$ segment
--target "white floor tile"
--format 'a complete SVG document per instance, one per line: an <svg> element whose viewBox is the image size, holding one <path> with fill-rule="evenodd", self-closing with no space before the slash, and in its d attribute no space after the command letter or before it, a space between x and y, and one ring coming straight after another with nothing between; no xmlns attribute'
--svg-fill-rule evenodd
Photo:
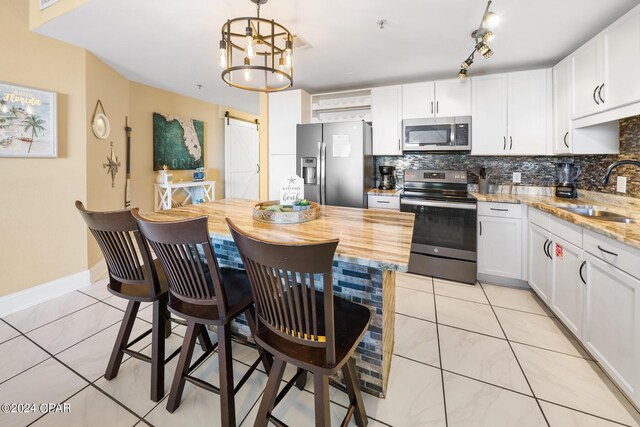
<svg viewBox="0 0 640 427"><path fill-rule="evenodd" d="M447 408L448 426L453 427L459 426L470 427L478 427L482 426L491 427L539 427L547 425L535 399L503 389L453 374L445 372L444 378Z"/></svg>
<svg viewBox="0 0 640 427"><path fill-rule="evenodd" d="M422 276L413 274L405 273L396 273L396 285L401 287L425 292L433 293L433 279L428 276Z"/></svg>
<svg viewBox="0 0 640 427"><path fill-rule="evenodd" d="M145 419L156 427L169 426L187 426L191 427L204 426L221 426L220 412L220 397L216 394L204 390L187 382L179 408L172 414L166 410L167 399L163 400ZM236 423L238 424L244 419L263 392L267 377L264 373L255 370L249 379L235 396L235 403ZM195 371L195 376L219 387L218 357L217 352ZM234 373L234 382L236 385L248 369L244 364L234 361L233 365Z"/></svg>
<svg viewBox="0 0 640 427"><path fill-rule="evenodd" d="M539 315L520 312L496 307L495 312L509 340L532 345L564 353L587 358L590 358L585 351L557 319Z"/></svg>
<svg viewBox="0 0 640 427"><path fill-rule="evenodd" d="M619 427L620 424L611 422L600 418L579 412L560 406L546 402L540 401L541 406L551 427Z"/></svg>
<svg viewBox="0 0 640 427"><path fill-rule="evenodd" d="M387 392L387 397L383 399L364 393L363 398L368 417L396 426L445 426L444 405L440 370L422 364L398 357L393 357Z"/></svg>
<svg viewBox="0 0 640 427"><path fill-rule="evenodd" d="M25 334L51 353L56 354L102 330L122 320L123 316L123 312L105 304L98 303L93 305L50 323L27 334Z"/></svg>
<svg viewBox="0 0 640 427"><path fill-rule="evenodd" d="M2 343L20 335L18 331L17 331L12 327L8 325L2 321L0 321L0 343Z"/></svg>
<svg viewBox="0 0 640 427"><path fill-rule="evenodd" d="M108 290L107 286L108 280L105 279L79 289L77 290L99 300L103 300L113 296L113 294Z"/></svg>
<svg viewBox="0 0 640 427"><path fill-rule="evenodd" d="M519 392L531 395L530 389L519 365L507 341L462 330L438 325L441 348L442 364L443 369L474 378Z"/></svg>
<svg viewBox="0 0 640 427"><path fill-rule="evenodd" d="M97 302L95 299L81 293L74 291L59 297L12 314L3 319L24 333L46 324Z"/></svg>
<svg viewBox="0 0 640 427"><path fill-rule="evenodd" d="M64 402L71 396L89 384L58 362L51 358L0 385L0 402L15 403L36 403L36 407L41 403L59 403ZM3 427L24 426L39 418L43 414L37 411L28 413L0 413L0 423Z"/></svg>
<svg viewBox="0 0 640 427"><path fill-rule="evenodd" d="M489 300L493 306L507 308L536 314L545 315L553 317L551 312L538 298L533 291L525 289L520 289L503 286L482 283L482 286Z"/></svg>
<svg viewBox="0 0 640 427"><path fill-rule="evenodd" d="M87 426L96 427L129 427L135 425L140 419L135 416L119 405L94 387L91 386L86 388L68 400L70 407L70 412L67 413L55 412L50 413L41 418L33 425L37 427L43 427L47 426L54 427L62 426L69 427L83 427Z"/></svg>
<svg viewBox="0 0 640 427"><path fill-rule="evenodd" d="M504 335L490 305L476 303L437 295L436 298L436 306L438 323L499 337L504 339Z"/></svg>
<svg viewBox="0 0 640 427"><path fill-rule="evenodd" d="M514 343L514 350L537 397L569 407L619 422L636 425L640 419L640 415L635 411L618 390L595 363L591 361L551 351Z"/></svg>
<svg viewBox="0 0 640 427"><path fill-rule="evenodd" d="M23 336L19 336L0 345L0 383L20 373L49 358L48 354Z"/></svg>
<svg viewBox="0 0 640 427"><path fill-rule="evenodd" d="M446 280L442 279L434 278L434 291L437 295L441 295L480 303L487 304L489 303L480 285L478 284L473 285Z"/></svg>
<svg viewBox="0 0 640 427"><path fill-rule="evenodd" d="M395 318L395 332L394 353L414 360L434 366L440 366L438 347L437 327L435 323L421 320L397 314Z"/></svg>
<svg viewBox="0 0 640 427"><path fill-rule="evenodd" d="M396 312L421 319L435 321L434 297L430 293L413 290L400 287L396 287Z"/></svg>

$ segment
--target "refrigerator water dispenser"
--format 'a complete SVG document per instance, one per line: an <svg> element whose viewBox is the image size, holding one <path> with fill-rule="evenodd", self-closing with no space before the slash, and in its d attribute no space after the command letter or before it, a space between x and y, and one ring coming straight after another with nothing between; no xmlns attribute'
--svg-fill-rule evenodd
<svg viewBox="0 0 640 427"><path fill-rule="evenodd" d="M305 184L310 184L314 185L317 184L317 158L313 157L302 157L301 160L302 177Z"/></svg>

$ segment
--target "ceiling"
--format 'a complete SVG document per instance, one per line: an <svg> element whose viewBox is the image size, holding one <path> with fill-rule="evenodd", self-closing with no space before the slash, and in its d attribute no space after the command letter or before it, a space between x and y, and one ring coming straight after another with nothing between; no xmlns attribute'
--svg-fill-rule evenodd
<svg viewBox="0 0 640 427"><path fill-rule="evenodd" d="M486 5L482 0L271 0L260 9L262 17L274 19L305 40L312 47L294 52L295 77L294 88L303 88L313 93L442 78L455 78L461 62L473 49L472 30L478 26ZM255 15L255 5L248 0L90 0L81 6L37 28L37 32L87 49L131 80L256 114L260 111L257 93L228 87L221 80L217 57L221 26L229 18ZM553 65L639 3L635 0L494 0L492 10L501 15L501 21L495 32L497 36L491 46L496 54L488 61L478 56L468 75L475 75ZM386 18L385 29L379 29L375 22Z"/></svg>

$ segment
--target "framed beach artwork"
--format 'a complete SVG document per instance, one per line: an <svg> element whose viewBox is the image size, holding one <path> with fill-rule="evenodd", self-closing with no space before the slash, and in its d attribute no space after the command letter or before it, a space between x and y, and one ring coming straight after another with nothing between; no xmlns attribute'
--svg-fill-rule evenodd
<svg viewBox="0 0 640 427"><path fill-rule="evenodd" d="M0 82L0 157L18 157L39 158L46 157L53 158L57 157L57 124L56 93Z"/></svg>
<svg viewBox="0 0 640 427"><path fill-rule="evenodd" d="M60 0L39 0L40 8L40 10L43 10L54 4L58 2Z"/></svg>
<svg viewBox="0 0 640 427"><path fill-rule="evenodd" d="M157 113L153 113L153 165L155 171L163 169L165 165L171 170L190 170L204 167L204 121L188 119Z"/></svg>

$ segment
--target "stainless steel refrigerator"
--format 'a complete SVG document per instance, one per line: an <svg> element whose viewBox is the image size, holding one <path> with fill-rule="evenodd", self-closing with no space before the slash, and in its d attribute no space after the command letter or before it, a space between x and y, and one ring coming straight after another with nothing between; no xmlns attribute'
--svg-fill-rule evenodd
<svg viewBox="0 0 640 427"><path fill-rule="evenodd" d="M297 125L297 175L304 179L304 195L307 200L327 205L362 208L367 208L366 192L374 185L374 169L372 151L372 129L365 121L351 122Z"/></svg>

